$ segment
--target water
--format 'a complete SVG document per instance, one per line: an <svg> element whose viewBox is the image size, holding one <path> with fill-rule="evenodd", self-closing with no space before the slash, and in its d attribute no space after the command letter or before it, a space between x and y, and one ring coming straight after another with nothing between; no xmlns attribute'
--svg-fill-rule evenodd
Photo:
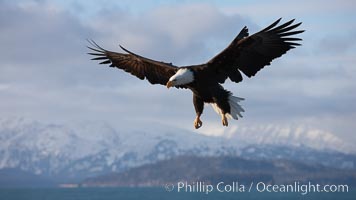
<svg viewBox="0 0 356 200"><path fill-rule="evenodd" d="M356 200L356 192L355 190L343 193L311 193L306 195L302 195L298 193L269 193L265 192L263 193L255 192L247 193L249 192L239 193L238 192L232 193L224 193L214 192L207 194L202 193L168 192L163 188L51 188L41 189L37 188L35 189L0 189L0 199L3 200L135 200L139 199L152 200L158 200L162 199L177 200L179 199L190 200L202 199L207 200L217 199L222 200L245 199L249 200L266 199L280 200L291 199L303 199L307 200L310 199L314 200L318 199L333 200L331 199L348 200Z"/></svg>

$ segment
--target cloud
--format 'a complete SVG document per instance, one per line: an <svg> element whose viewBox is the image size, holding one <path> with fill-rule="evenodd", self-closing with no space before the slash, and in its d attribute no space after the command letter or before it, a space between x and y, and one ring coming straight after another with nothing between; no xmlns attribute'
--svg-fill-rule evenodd
<svg viewBox="0 0 356 200"><path fill-rule="evenodd" d="M341 14L347 12L354 12L353 9L354 2L351 0L341 0L337 2L329 0L299 1L295 1L291 2L280 0L274 0L266 2L251 1L251 3L234 5L228 5L223 8L225 12L232 14L237 13L249 16L261 17L270 16L274 16L278 15L283 16L303 16L307 15L309 17L324 16L328 14L333 13Z"/></svg>
<svg viewBox="0 0 356 200"><path fill-rule="evenodd" d="M317 53L324 53L329 55L340 54L344 54L352 52L354 52L356 48L356 28L352 30L347 32L342 32L338 34L329 34L325 36L320 40L319 44L316 49Z"/></svg>
<svg viewBox="0 0 356 200"><path fill-rule="evenodd" d="M182 4L184 5L164 6L155 8L136 15L121 10L114 12L98 12L99 17L93 18L92 26L95 30L99 30L102 34L102 38L95 37L100 41L104 40L104 45L117 49L119 43L131 50L159 60L169 60L178 65L205 62L217 53L211 51L211 47L206 43L211 40L214 46L217 42L223 48L236 36L243 26L252 24L249 20L237 15L229 16L225 15L215 7L209 4Z"/></svg>
<svg viewBox="0 0 356 200"><path fill-rule="evenodd" d="M49 63L49 61L52 63L62 64L66 60L70 58L74 62L79 61L73 58L72 54L77 51L78 51L83 35L91 31L77 21L75 17L64 11L55 8L54 6L47 3L34 3L27 5L21 5L6 4L1 6L1 17L0 24L2 27L2 33L1 42L6 50L2 52L3 63L12 63L15 59L18 64L28 64L35 63L40 64L39 67ZM7 18L11 15L11 19Z"/></svg>

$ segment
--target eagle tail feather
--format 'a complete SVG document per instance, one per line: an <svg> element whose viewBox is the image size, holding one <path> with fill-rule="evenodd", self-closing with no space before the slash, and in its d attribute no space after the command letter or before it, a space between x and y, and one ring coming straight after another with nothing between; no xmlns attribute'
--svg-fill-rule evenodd
<svg viewBox="0 0 356 200"><path fill-rule="evenodd" d="M239 103L241 101L245 99L243 98L238 97L231 95L229 97L230 111L231 112L226 114L226 115L228 118L237 120L239 116L241 118L243 117L241 113L245 111Z"/></svg>
<svg viewBox="0 0 356 200"><path fill-rule="evenodd" d="M239 103L241 101L245 100L244 98L238 97L231 95L230 95L228 100L230 107L230 113L227 113L225 114L228 119L233 119L238 120L239 116L241 118L243 117L241 113L245 111ZM223 112L222 111L218 106L216 103L213 103L211 104L215 112L219 114L220 115L222 115Z"/></svg>

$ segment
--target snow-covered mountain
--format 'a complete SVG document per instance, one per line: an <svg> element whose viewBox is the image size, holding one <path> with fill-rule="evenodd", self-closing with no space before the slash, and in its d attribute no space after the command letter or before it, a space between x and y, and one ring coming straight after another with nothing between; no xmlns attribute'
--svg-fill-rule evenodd
<svg viewBox="0 0 356 200"><path fill-rule="evenodd" d="M285 125L275 124L263 124L237 125L233 124L229 129L219 129L223 131L217 134L238 141L242 141L246 144L259 145L280 145L285 146L300 147L304 146L319 150L333 150L340 151L346 153L355 153L356 149L355 145L339 137L335 134L326 130L317 129L317 128L309 126L305 124L289 124ZM206 135L213 135L219 131L213 129Z"/></svg>
<svg viewBox="0 0 356 200"><path fill-rule="evenodd" d="M223 138L208 137L180 130L177 134L169 131L163 132L153 132L140 131L130 132L118 131L104 123L81 123L74 126L68 125L68 126L53 124L43 124L39 122L19 118L14 119L2 119L0 122L0 169L5 168L16 168L47 176L54 176L58 178L65 178L79 179L83 177L92 176L112 171L120 171L132 167L182 154L214 155L227 154L235 155L239 153L236 144Z"/></svg>
<svg viewBox="0 0 356 200"><path fill-rule="evenodd" d="M151 130L133 131L117 130L105 123L97 122L84 122L71 125L48 124L21 118L10 118L8 119L0 119L0 169L13 168L56 179L60 181L73 181L110 172L119 172L129 168L170 158L179 155L217 156L222 155L228 155L239 156L251 159L294 159L300 161L308 161L341 168L354 168L356 163L356 156L334 151L333 149L326 149L328 145L346 147L348 146L335 136L319 132L318 133L300 128L292 128L288 130L268 127L253 133L247 129L242 129L235 133L227 133L227 137L217 137L207 136L184 130L179 130L166 127ZM330 160L330 155L336 159Z"/></svg>

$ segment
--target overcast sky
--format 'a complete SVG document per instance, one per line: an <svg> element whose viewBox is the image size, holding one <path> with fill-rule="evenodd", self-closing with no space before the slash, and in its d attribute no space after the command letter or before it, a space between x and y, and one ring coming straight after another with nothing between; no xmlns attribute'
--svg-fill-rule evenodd
<svg viewBox="0 0 356 200"><path fill-rule="evenodd" d="M0 0L0 109L1 117L21 117L57 123L92 120L108 122L122 130L131 129L144 130L148 125L174 127L193 131L193 121L195 116L191 91L174 89L168 90L163 86L149 84L119 70L100 65L89 59L86 38L94 39L97 43L110 50L120 51L119 44L135 52L151 58L181 65L197 64L205 62L226 47L244 25L248 26L251 34L258 31L280 17L285 21L295 18L297 22L303 22L301 28L307 31L299 36L303 38L302 46L292 50L250 79L245 78L243 82L238 84L227 82L224 86L238 96L246 98L243 104L246 111L242 120L230 122L230 128L222 127L220 117L213 112L211 106L206 106L202 119L204 124L200 132L212 134L212 130L223 133L239 126L257 126L263 124L302 124L319 129L329 131L341 137L356 142L355 126L356 112L356 4L352 1L326 1L322 0L278 1L178 1L140 1L136 0L110 1L84 1L66 0L50 1L42 0L32 1Z"/></svg>

